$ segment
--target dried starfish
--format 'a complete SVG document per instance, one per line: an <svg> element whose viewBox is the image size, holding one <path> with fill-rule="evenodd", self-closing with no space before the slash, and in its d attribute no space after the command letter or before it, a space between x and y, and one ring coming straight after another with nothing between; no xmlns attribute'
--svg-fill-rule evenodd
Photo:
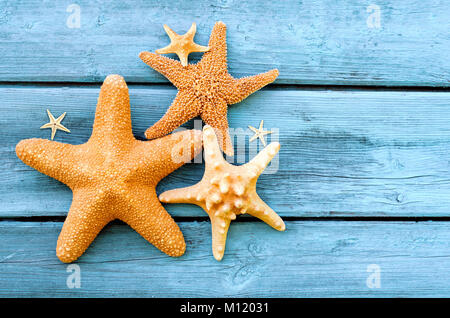
<svg viewBox="0 0 450 318"><path fill-rule="evenodd" d="M61 124L61 122L64 118L66 114L66 112L65 112L56 119L54 117L48 109L47 108L47 113L50 120L50 122L43 125L39 128L42 129L51 128L52 132L51 133L51 140L53 140L57 130L61 130L70 133L70 132L71 131Z"/></svg>
<svg viewBox="0 0 450 318"><path fill-rule="evenodd" d="M146 131L146 138L151 139L163 136L194 117L199 116L208 124L215 128L221 141L220 145L226 154L230 155L234 153L228 130L227 111L228 105L238 103L254 92L275 80L279 71L275 69L265 73L238 79L233 78L228 72L227 67L226 25L222 22L216 22L210 37L209 44L210 50L206 52L200 62L183 67L179 62L169 58L148 52L141 52L140 57L144 62L169 79L178 89L178 94L164 116L155 124Z"/></svg>
<svg viewBox="0 0 450 318"><path fill-rule="evenodd" d="M171 28L164 24L164 28L170 39L171 43L167 46L163 48L156 50L155 53L160 54L166 54L173 53L177 54L181 62L182 66L188 66L188 55L193 52L205 52L209 50L209 47L202 46L197 44L193 41L196 31L196 24L193 22L191 27L187 33L183 35L179 35L172 30Z"/></svg>
<svg viewBox="0 0 450 318"><path fill-rule="evenodd" d="M264 136L270 134L272 134L272 131L265 131L263 127L264 123L264 120L261 120L259 127L260 128L256 128L252 126L249 126L247 127L255 133L251 138L249 141L251 142L259 138L264 146L266 146L266 142Z"/></svg>
<svg viewBox="0 0 450 318"><path fill-rule="evenodd" d="M185 244L183 236L177 225L158 200L155 189L158 182L167 175L181 166L197 152L201 151L201 131L186 131L170 135L163 138L147 142L136 140L132 132L128 88L123 78L117 75L110 75L105 80L101 88L91 137L85 144L77 145L66 144L43 139L32 139L22 140L16 147L17 156L25 163L39 171L68 185L74 193L71 207L58 239L56 252L59 259L64 262L72 262L82 255L103 227L115 218L124 221L160 250L171 256L181 256L185 250Z"/></svg>
<svg viewBox="0 0 450 318"><path fill-rule="evenodd" d="M220 261L224 255L227 233L231 220L235 219L236 215L247 213L258 218L280 231L285 231L285 225L283 221L256 193L256 184L259 176L279 150L281 144L274 142L265 148L247 164L239 166L234 166L225 161L219 147L214 129L207 125L203 128L203 141L205 153L205 172L201 181L195 185L185 188L170 190L163 193L159 196L160 202L171 203L188 203L195 204L203 208L211 218L212 232L212 247L214 257Z"/></svg>

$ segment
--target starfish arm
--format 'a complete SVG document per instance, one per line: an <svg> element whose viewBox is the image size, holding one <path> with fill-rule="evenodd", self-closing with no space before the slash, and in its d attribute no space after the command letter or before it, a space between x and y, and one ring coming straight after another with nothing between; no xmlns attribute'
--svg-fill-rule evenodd
<svg viewBox="0 0 450 318"><path fill-rule="evenodd" d="M195 204L199 205L201 203L196 198L199 193L201 189L200 183L195 185L183 188L168 190L159 195L159 200L164 203L182 203Z"/></svg>
<svg viewBox="0 0 450 318"><path fill-rule="evenodd" d="M172 104L168 109L164 116L156 123L151 127L146 130L145 135L147 139L152 139L161 137L166 135L184 123L191 119L195 117L200 113L201 105L194 96L192 92L186 90L182 90L178 92L176 97Z"/></svg>
<svg viewBox="0 0 450 318"><path fill-rule="evenodd" d="M129 225L149 242L163 252L170 256L178 257L184 254L186 246L183 235L177 224L163 207L157 197L154 188L138 186L134 188L130 195L130 206L126 213L118 212L117 217Z"/></svg>
<svg viewBox="0 0 450 318"><path fill-rule="evenodd" d="M204 46L194 43L192 46L192 52L206 52L210 50L209 46Z"/></svg>
<svg viewBox="0 0 450 318"><path fill-rule="evenodd" d="M20 159L26 164L37 170L70 186L71 186L71 180L70 175L81 176L74 164L78 161L76 152L77 146L57 142L44 139L33 138L20 141L16 147L16 153L19 159Z"/></svg>
<svg viewBox="0 0 450 318"><path fill-rule="evenodd" d="M106 201L104 197L100 198L97 193L84 189L78 189L73 192L73 199L72 204L58 239L56 251L57 257L63 262L67 263L72 262L82 255L105 225L111 221L113 217L105 211Z"/></svg>
<svg viewBox="0 0 450 318"><path fill-rule="evenodd" d="M70 130L66 128L66 127L59 123L57 123L56 126L57 128L63 131L70 133Z"/></svg>
<svg viewBox="0 0 450 318"><path fill-rule="evenodd" d="M228 129L227 110L227 105L225 100L221 99L217 99L214 103L210 102L205 105L201 113L201 117L205 123L213 127L215 130L220 147L227 155L231 156L234 154L234 150L229 133Z"/></svg>
<svg viewBox="0 0 450 318"><path fill-rule="evenodd" d="M155 53L160 54L165 54L176 53L180 60L180 62L183 67L188 65L188 56L190 52L179 51L177 48L175 48L173 44L171 44L161 49L155 50Z"/></svg>
<svg viewBox="0 0 450 318"><path fill-rule="evenodd" d="M175 53L172 44L171 44L167 45L167 46L160 49L155 50L155 53L160 54L166 54Z"/></svg>
<svg viewBox="0 0 450 318"><path fill-rule="evenodd" d="M221 149L220 149L216 133L214 128L209 125L205 125L203 128L203 141L205 161L206 165L208 166L219 160L219 161L223 161L223 157Z"/></svg>
<svg viewBox="0 0 450 318"><path fill-rule="evenodd" d="M275 229L281 231L285 231L285 225L283 221L279 215L275 212L255 193L252 198L252 202L247 212L249 214L256 217Z"/></svg>
<svg viewBox="0 0 450 318"><path fill-rule="evenodd" d="M206 211L207 211L204 201L205 197L200 194L202 189L201 183L189 187L170 190L160 194L159 199L164 203L182 203L195 204L201 207ZM219 261L222 259L224 254L227 234L231 219L218 216L216 216L212 213L206 212L210 215L212 234L212 248L214 257Z"/></svg>
<svg viewBox="0 0 450 318"><path fill-rule="evenodd" d="M183 52L181 51L177 53L178 56L182 65L183 67L184 65L184 67L188 65L188 57L190 52Z"/></svg>
<svg viewBox="0 0 450 318"><path fill-rule="evenodd" d="M251 137L249 141L252 142L258 138L258 136L256 133L255 135Z"/></svg>
<svg viewBox="0 0 450 318"><path fill-rule="evenodd" d="M101 143L105 140L109 140L116 145L119 146L126 140L135 140L132 132L129 94L127 85L123 77L116 75L108 75L101 88L98 100L93 128L90 141L97 141Z"/></svg>
<svg viewBox="0 0 450 318"><path fill-rule="evenodd" d="M248 126L249 129L256 133L258 133L258 129L252 126Z"/></svg>
<svg viewBox="0 0 450 318"><path fill-rule="evenodd" d="M186 80L185 72L183 67L180 62L170 58L149 52L141 52L139 56L144 63L145 63L163 75L171 82L177 87L180 88Z"/></svg>
<svg viewBox="0 0 450 318"><path fill-rule="evenodd" d="M251 161L244 165L245 169L248 169L252 171L257 175L260 175L273 158L278 152L280 148L280 144L277 142L273 142L270 144L257 154Z"/></svg>
<svg viewBox="0 0 450 318"><path fill-rule="evenodd" d="M194 37L196 32L196 24L194 21L191 26L189 30L186 34L187 38L191 40L192 41L191 46L190 48L191 52L207 52L210 48L207 46L205 46L199 45L193 42Z"/></svg>
<svg viewBox="0 0 450 318"><path fill-rule="evenodd" d="M178 36L178 34L171 29L168 25L164 24L163 27L169 37L172 41L176 39Z"/></svg>
<svg viewBox="0 0 450 318"><path fill-rule="evenodd" d="M278 70L274 69L265 73L238 79L235 80L234 88L231 93L227 98L228 104L234 104L240 102L251 94L267 85L275 80L279 74Z"/></svg>
<svg viewBox="0 0 450 318"><path fill-rule="evenodd" d="M212 241L212 249L214 257L217 261L221 261L223 257L225 251L227 235L230 223L230 219L218 217L210 217L211 221Z"/></svg>
<svg viewBox="0 0 450 318"><path fill-rule="evenodd" d="M204 54L202 59L198 64L202 69L208 70L212 72L221 72L227 69L227 55L226 32L226 25L222 22L216 22L211 33L209 43L208 42L209 51Z"/></svg>
<svg viewBox="0 0 450 318"><path fill-rule="evenodd" d="M163 178L186 163L191 161L195 156L201 152L202 146L201 132L198 130L186 130L171 134L167 136L151 141L141 141L132 153L130 162L135 162L137 166L133 168L134 172L130 177L136 178L140 180L145 184L151 184L155 185Z"/></svg>
<svg viewBox="0 0 450 318"><path fill-rule="evenodd" d="M197 23L193 22L190 28L186 34L185 35L188 39L193 40L194 37L196 32L196 24Z"/></svg>
<svg viewBox="0 0 450 318"><path fill-rule="evenodd" d="M47 109L47 113L50 120L50 123L52 123L56 121L56 120L49 110L50 109Z"/></svg>
<svg viewBox="0 0 450 318"><path fill-rule="evenodd" d="M41 129L52 128L53 124L51 123L47 123L43 125L39 128Z"/></svg>
<svg viewBox="0 0 450 318"><path fill-rule="evenodd" d="M65 112L61 115L55 120L57 124L61 124L60 123L64 118L66 114L66 112Z"/></svg>
<svg viewBox="0 0 450 318"><path fill-rule="evenodd" d="M261 141L264 147L266 147L266 142L263 134L262 133L259 137L259 138Z"/></svg>
<svg viewBox="0 0 450 318"><path fill-rule="evenodd" d="M57 130L56 126L52 126L51 138L52 142L54 140L54 136L55 136Z"/></svg>

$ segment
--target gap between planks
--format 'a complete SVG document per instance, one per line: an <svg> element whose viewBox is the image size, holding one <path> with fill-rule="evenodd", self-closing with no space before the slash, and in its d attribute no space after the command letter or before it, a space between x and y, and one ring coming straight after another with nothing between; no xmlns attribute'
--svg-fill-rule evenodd
<svg viewBox="0 0 450 318"><path fill-rule="evenodd" d="M283 84L272 83L261 89L264 90L268 89L275 90L325 90L348 91L398 91L421 92L450 92L450 87L442 86L395 86L373 85L345 85L309 84L287 83ZM0 81L0 88L17 87L26 87L35 88L39 87L44 88L54 88L69 87L73 88L84 87L100 87L103 83L102 81L94 82L61 82L57 81L51 82L42 82L6 81ZM164 82L160 83L156 82L152 82L144 83L140 82L126 81L127 85L136 88L145 88L149 87L156 88L165 88L170 87L177 89L171 82Z"/></svg>
<svg viewBox="0 0 450 318"><path fill-rule="evenodd" d="M295 217L290 216L281 218L286 222L293 222L297 221L306 222L319 222L326 221L333 222L337 221L348 222L359 222L363 221L370 222L428 222L432 221L439 222L450 222L450 216L446 217L397 217L393 216L383 217L354 217L350 216L338 217ZM33 216L29 217L25 216L23 217L0 217L0 222L38 222L42 223L49 222L64 222L67 216ZM182 217L178 216L174 216L173 219L177 222L209 222L210 220L208 216L186 216ZM232 223L258 223L263 221L256 218L245 216L240 216ZM127 224L117 219L110 222L109 224L127 225Z"/></svg>

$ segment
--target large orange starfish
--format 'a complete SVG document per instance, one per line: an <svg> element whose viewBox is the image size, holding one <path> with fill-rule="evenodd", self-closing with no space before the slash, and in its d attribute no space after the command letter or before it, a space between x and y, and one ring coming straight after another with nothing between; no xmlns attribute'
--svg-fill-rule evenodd
<svg viewBox="0 0 450 318"><path fill-rule="evenodd" d="M72 262L82 255L103 227L114 219L120 219L128 224L156 247L170 256L181 256L185 250L184 238L178 226L158 201L155 189L158 182L167 175L181 166L201 150L201 131L186 131L170 135L160 139L144 142L135 139L132 132L128 88L123 78L117 75L109 75L101 87L92 134L86 144L72 145L41 139L32 139L22 140L16 147L16 153L21 160L35 169L68 185L74 193L71 207L58 239L56 252L59 259L64 262Z"/></svg>
<svg viewBox="0 0 450 318"><path fill-rule="evenodd" d="M201 117L203 121L215 128L220 140L220 145L226 154L230 155L234 153L228 130L227 111L228 105L238 103L254 92L275 80L278 75L277 69L258 75L236 79L227 72L227 58L226 27L223 22L217 22L212 31L209 42L210 51L206 52L200 62L183 67L180 62L163 56L148 52L141 52L140 57L144 62L169 79L178 89L178 94L165 115L155 124L147 130L145 134L148 139L158 138L167 134L185 122L197 116Z"/></svg>
<svg viewBox="0 0 450 318"><path fill-rule="evenodd" d="M254 157L249 163L239 166L234 166L225 161L219 147L214 130L207 124L203 129L203 141L205 156L205 171L202 180L194 186L166 191L159 196L161 202L170 203L186 203L195 204L203 208L210 217L212 230L212 247L214 257L220 261L224 255L227 233L231 220L236 219L236 215L247 213L260 219L279 231L285 231L285 225L283 221L258 195L256 191L257 179L274 156L278 153L281 145L277 142L271 143Z"/></svg>

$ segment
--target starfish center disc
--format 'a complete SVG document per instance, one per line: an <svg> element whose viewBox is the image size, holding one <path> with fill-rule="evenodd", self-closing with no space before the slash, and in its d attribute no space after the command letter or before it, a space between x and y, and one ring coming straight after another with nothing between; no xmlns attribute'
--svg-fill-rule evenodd
<svg viewBox="0 0 450 318"><path fill-rule="evenodd" d="M205 201L207 210L210 212L216 211L214 215L227 218L234 220L237 214L245 214L247 209L246 204L248 200L248 180L244 180L241 175L240 175L227 172L222 174L220 173L213 177L210 181L211 187L208 189Z"/></svg>
<svg viewBox="0 0 450 318"><path fill-rule="evenodd" d="M193 88L194 92L194 93L198 98L207 97L208 99L212 99L216 97L218 95L219 91L220 84L218 80L212 77L199 77L194 80Z"/></svg>

